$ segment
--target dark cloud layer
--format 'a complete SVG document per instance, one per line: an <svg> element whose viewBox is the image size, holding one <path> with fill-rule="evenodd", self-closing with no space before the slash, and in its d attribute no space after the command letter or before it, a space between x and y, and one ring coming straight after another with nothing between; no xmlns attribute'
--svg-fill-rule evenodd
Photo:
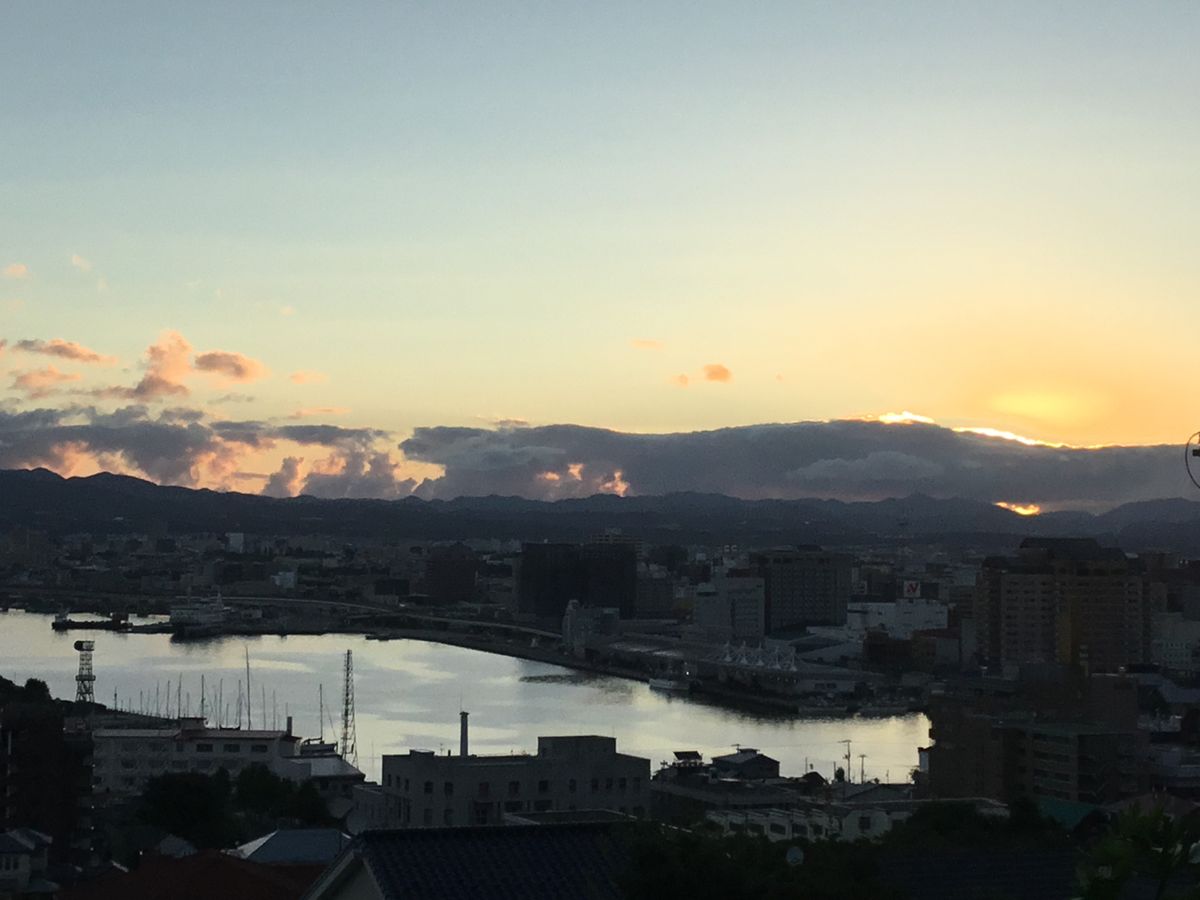
<svg viewBox="0 0 1200 900"><path fill-rule="evenodd" d="M375 446L388 434L383 431L327 425L276 425L261 421L209 422L202 411L181 406L154 412L146 405L135 404L107 412L88 406L20 411L0 406L0 468L44 467L69 472L83 459L108 469L137 472L162 483L193 485L234 478L239 460L250 450L269 448L281 440L320 448L330 454L322 460L325 474L310 473L305 480L299 480L297 471L287 472L288 466L268 479L267 492L280 492L287 485L321 496L401 496L410 493L411 483L397 476L394 463Z"/></svg>
<svg viewBox="0 0 1200 900"><path fill-rule="evenodd" d="M444 466L446 474L419 485L417 495L446 498L463 495L508 494L539 498L583 496L626 483L629 492L643 495L682 491L716 492L750 499L816 497L875 499L914 493L1039 504L1051 507L1102 508L1133 500L1189 495L1178 447L1160 446L1088 449L1042 446L922 424L890 425L863 420L749 426L694 433L641 435L567 425L497 430L437 427L421 428L399 446L410 459Z"/></svg>
<svg viewBox="0 0 1200 900"><path fill-rule="evenodd" d="M188 406L159 409L139 403L106 412L90 406L22 410L0 404L0 468L48 467L61 471L79 470L81 461L118 471L131 471L161 482L189 485L233 484L248 454L278 447L312 448L315 457L288 456L265 480L264 493L281 496L305 493L320 497L393 498L414 494L432 498L502 494L549 500L608 492L648 495L682 491L716 492L749 499L815 497L874 499L913 494L1039 504L1047 508L1103 509L1128 501L1192 495L1176 446L1085 448L1038 446L926 424L888 425L864 420L750 426L693 433L644 435L571 425L490 428L420 427L399 446L409 461L438 465L444 474L417 484L401 475L401 460L387 450L388 432L376 429L261 421L212 420Z"/></svg>

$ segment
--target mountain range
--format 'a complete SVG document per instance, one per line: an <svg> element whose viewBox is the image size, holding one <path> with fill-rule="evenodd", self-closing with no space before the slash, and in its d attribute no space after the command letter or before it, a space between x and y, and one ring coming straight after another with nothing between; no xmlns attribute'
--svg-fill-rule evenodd
<svg viewBox="0 0 1200 900"><path fill-rule="evenodd" d="M427 500L411 497L397 500L272 498L256 495L159 485L133 477L106 473L68 479L45 469L0 470L0 530L23 526L59 534L145 532L165 525L171 533L232 532L287 535L326 534L339 537L432 540L491 538L530 540L584 540L613 528L653 543L765 545L803 543L834 545L920 541L991 547L1012 546L1024 536L1091 536L1129 550L1153 549L1200 553L1200 502L1177 499L1130 502L1101 514L1068 511L1026 516L977 500L914 495L878 501L848 502L821 499L745 500L717 494L691 493L622 497L603 493L586 498L543 501L501 496L463 497L451 500Z"/></svg>

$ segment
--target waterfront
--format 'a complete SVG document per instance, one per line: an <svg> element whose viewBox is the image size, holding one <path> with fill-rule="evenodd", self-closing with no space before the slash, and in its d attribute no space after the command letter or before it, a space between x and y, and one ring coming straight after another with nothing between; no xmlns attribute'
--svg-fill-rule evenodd
<svg viewBox="0 0 1200 900"><path fill-rule="evenodd" d="M310 738L318 735L318 687L324 685L327 740L331 733L330 718L340 731L343 653L353 650L360 765L372 779L379 776L379 755L416 749L457 749L459 708L470 709L472 752L501 753L533 749L539 734L593 733L615 736L622 751L650 757L653 767L679 749L697 749L706 755L730 751L735 743L753 746L780 760L785 774L802 774L806 762L828 777L845 748L838 742L850 739L855 780L864 754L867 778L902 780L917 763L917 748L928 742L928 722L922 714L887 718L793 719L756 715L650 690L645 683L573 671L559 666L418 640L371 641L360 635L225 637L202 642L172 642L167 634L57 633L49 627L53 617L14 610L0 613L0 675L20 682L31 676L45 680L56 697L74 698L77 657L72 645L80 636L95 641L96 699L110 705L115 690L122 706L153 705L157 686L162 709L169 679L173 695L180 676L194 712L198 707L201 675L206 678L209 697L223 680L224 701L233 710L238 680L245 680L245 651L249 650L254 685L251 700L255 725L291 714L298 734ZM266 709L260 709L265 687Z"/></svg>

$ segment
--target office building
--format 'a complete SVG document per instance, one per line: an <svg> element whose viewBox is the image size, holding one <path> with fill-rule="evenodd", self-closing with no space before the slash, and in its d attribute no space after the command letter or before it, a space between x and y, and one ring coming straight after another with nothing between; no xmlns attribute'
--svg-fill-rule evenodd
<svg viewBox="0 0 1200 900"><path fill-rule="evenodd" d="M825 551L818 547L806 546L765 551L751 555L751 567L764 579L766 631L772 633L799 626L816 625L842 625L846 623L847 604L851 594L851 558L845 555Z"/></svg>

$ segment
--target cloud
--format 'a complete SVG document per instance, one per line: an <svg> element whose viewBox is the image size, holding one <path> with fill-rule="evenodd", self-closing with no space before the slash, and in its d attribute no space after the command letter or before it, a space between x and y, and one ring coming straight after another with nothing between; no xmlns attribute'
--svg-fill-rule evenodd
<svg viewBox="0 0 1200 900"><path fill-rule="evenodd" d="M304 485L300 467L304 458L290 456L284 458L278 471L270 475L261 493L267 496L278 497L282 498L296 496Z"/></svg>
<svg viewBox="0 0 1200 900"><path fill-rule="evenodd" d="M78 343L56 338L49 341L34 339L26 339L15 342L14 349L26 352L56 357L76 362L102 364L115 364L117 361L115 357L103 355Z"/></svg>
<svg viewBox="0 0 1200 900"><path fill-rule="evenodd" d="M213 398L211 402L214 404L235 403L247 403L252 402L255 398L250 395L242 393L231 392Z"/></svg>
<svg viewBox="0 0 1200 900"><path fill-rule="evenodd" d="M334 416L347 414L350 410L345 407L323 406L319 407L301 408L292 413L288 418L295 420L314 417L332 415Z"/></svg>
<svg viewBox="0 0 1200 900"><path fill-rule="evenodd" d="M708 364L703 367L703 376L705 380L715 382L726 383L732 380L732 372L723 364Z"/></svg>
<svg viewBox="0 0 1200 900"><path fill-rule="evenodd" d="M109 399L126 399L141 402L167 397L186 397L191 391L181 382L191 371L191 344L177 331L164 331L156 342L146 349L144 364L147 371L134 387L115 386L97 389L91 392L93 396Z"/></svg>
<svg viewBox="0 0 1200 900"><path fill-rule="evenodd" d="M425 480L415 491L419 496L444 498L498 494L543 499L585 496L618 488L629 494L650 495L684 491L721 493L749 499L817 497L864 501L920 493L993 502L1015 499L1047 508L1098 508L1147 498L1191 496L1175 446L1084 448L1043 446L922 423L891 425L876 421L843 420L752 426L678 434L632 434L573 425L542 426L511 431L448 427L419 428L399 446L409 460L442 467L443 475Z"/></svg>
<svg viewBox="0 0 1200 900"><path fill-rule="evenodd" d="M399 477L400 462L387 452L354 449L340 453L323 461L324 465L309 472L299 492L319 498L367 498L394 499L410 495L417 484L413 479Z"/></svg>
<svg viewBox="0 0 1200 900"><path fill-rule="evenodd" d="M14 262L5 266L2 273L5 278L12 279L24 279L30 277L30 270L26 264Z"/></svg>
<svg viewBox="0 0 1200 900"><path fill-rule="evenodd" d="M200 371L220 375L237 382L246 382L258 379L267 374L266 367L258 361L239 353L226 351L210 351L199 355L195 358L195 368Z"/></svg>
<svg viewBox="0 0 1200 900"><path fill-rule="evenodd" d="M8 345L7 339L0 339L0 354L3 354Z"/></svg>
<svg viewBox="0 0 1200 900"><path fill-rule="evenodd" d="M304 370L294 372L289 375L290 380L297 384L304 384L319 383L327 381L328 376L322 372Z"/></svg>
<svg viewBox="0 0 1200 900"><path fill-rule="evenodd" d="M90 272L93 267L90 261L77 254L73 254L70 258L70 265L75 268L83 272Z"/></svg>
<svg viewBox="0 0 1200 900"><path fill-rule="evenodd" d="M146 372L135 386L111 386L87 391L88 395L104 399L122 399L142 402L171 397L186 397L191 393L184 380L197 371L238 382L250 381L268 374L263 364L240 353L216 350L198 354L193 364L191 343L177 331L169 330L163 332L156 341L147 348L142 365ZM226 402L236 400L240 395L228 394L221 398ZM50 342L65 345L68 342Z"/></svg>
<svg viewBox="0 0 1200 900"><path fill-rule="evenodd" d="M154 413L148 405L139 402L107 412L87 405L61 409L40 408L21 412L0 403L0 468L48 467L63 474L103 469L137 475L162 483L223 488L237 487L249 456L291 443L324 448L326 454L298 481L281 476L266 480L279 492L294 481L297 491L309 485L322 496L406 496L414 484L399 475L403 460L387 452L388 433L382 430L321 425L281 425L257 421L211 421L203 410L182 406L169 407ZM22 383L26 391L50 388L62 378L46 374L39 382L28 380ZM304 460L296 454L297 466Z"/></svg>
<svg viewBox="0 0 1200 900"><path fill-rule="evenodd" d="M633 348L641 350L659 350L663 348L663 342L655 339L634 339L630 342Z"/></svg>
<svg viewBox="0 0 1200 900"><path fill-rule="evenodd" d="M40 399L55 393L62 384L79 380L81 375L61 372L52 365L42 369L16 372L11 385L11 389L23 392L30 399Z"/></svg>

